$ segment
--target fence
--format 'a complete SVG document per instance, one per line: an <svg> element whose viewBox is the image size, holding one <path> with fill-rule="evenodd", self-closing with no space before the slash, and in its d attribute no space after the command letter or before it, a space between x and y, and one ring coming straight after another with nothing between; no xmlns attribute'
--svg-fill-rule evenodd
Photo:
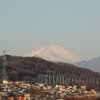
<svg viewBox="0 0 100 100"><path fill-rule="evenodd" d="M100 79L96 78L98 79L90 78L79 78L67 77L62 75L58 75L44 74L38 74L38 82L40 83L42 83L46 85L50 84L48 85L62 84L66 85L71 84L87 84L85 83L89 84L90 82L90 84L99 85L100 83Z"/></svg>

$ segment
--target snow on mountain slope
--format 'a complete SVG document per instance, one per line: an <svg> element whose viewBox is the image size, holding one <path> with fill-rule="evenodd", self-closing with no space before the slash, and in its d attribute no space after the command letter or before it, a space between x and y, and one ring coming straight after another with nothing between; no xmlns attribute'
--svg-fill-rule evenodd
<svg viewBox="0 0 100 100"><path fill-rule="evenodd" d="M74 65L78 65L76 66L87 68L100 73L100 55L99 57L89 60L86 61L82 61L74 64Z"/></svg>
<svg viewBox="0 0 100 100"><path fill-rule="evenodd" d="M31 52L24 56L29 57L33 57L33 56L42 58L49 61L59 62L70 63L74 63L82 61L82 59L78 57L64 48L60 46L56 45L52 45L52 46L42 48L35 50Z"/></svg>

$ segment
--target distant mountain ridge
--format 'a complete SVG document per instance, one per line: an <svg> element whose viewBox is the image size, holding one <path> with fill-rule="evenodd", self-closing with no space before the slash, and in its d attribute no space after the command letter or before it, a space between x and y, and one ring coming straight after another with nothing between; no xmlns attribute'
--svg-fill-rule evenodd
<svg viewBox="0 0 100 100"><path fill-rule="evenodd" d="M53 46L44 47L33 51L25 55L25 57L39 57L49 61L58 62L71 63L71 64L74 63L82 61L82 59L69 51L66 49L58 45L51 45Z"/></svg>
<svg viewBox="0 0 100 100"><path fill-rule="evenodd" d="M84 61L82 61L74 64L80 67L87 68L100 73L100 56L93 59Z"/></svg>
<svg viewBox="0 0 100 100"><path fill-rule="evenodd" d="M38 57L43 59L46 60L54 62L68 63L73 64L80 67L87 68L100 73L100 57L95 58L90 60L86 60L82 59L69 51L69 50L66 49L61 46L57 45L50 45L52 46L44 47L39 49L33 50L33 51L28 53L28 54L25 55L25 57Z"/></svg>

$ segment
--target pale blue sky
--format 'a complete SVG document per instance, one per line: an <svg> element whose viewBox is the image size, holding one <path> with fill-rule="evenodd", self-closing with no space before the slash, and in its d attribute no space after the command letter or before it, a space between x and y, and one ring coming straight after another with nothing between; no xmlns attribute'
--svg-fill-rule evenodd
<svg viewBox="0 0 100 100"><path fill-rule="evenodd" d="M0 55L2 55L2 50L4 49L6 50L8 54L17 55L23 55L33 50L38 48L55 44L61 45L74 53L84 58L86 58L90 59L95 57L100 56L100 0L0 0Z"/></svg>

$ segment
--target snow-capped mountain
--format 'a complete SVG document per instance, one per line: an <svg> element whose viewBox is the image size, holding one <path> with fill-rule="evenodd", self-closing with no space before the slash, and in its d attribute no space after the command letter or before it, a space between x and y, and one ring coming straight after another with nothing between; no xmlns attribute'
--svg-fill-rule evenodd
<svg viewBox="0 0 100 100"><path fill-rule="evenodd" d="M90 60L84 61L82 61L74 64L80 67L82 67L90 69L97 72L100 72L100 56L98 57Z"/></svg>
<svg viewBox="0 0 100 100"><path fill-rule="evenodd" d="M25 57L33 57L33 56L42 58L49 61L58 62L71 63L71 64L74 63L82 61L82 59L72 53L64 48L60 46L56 45L51 45L53 46L44 47L33 51L25 55Z"/></svg>

